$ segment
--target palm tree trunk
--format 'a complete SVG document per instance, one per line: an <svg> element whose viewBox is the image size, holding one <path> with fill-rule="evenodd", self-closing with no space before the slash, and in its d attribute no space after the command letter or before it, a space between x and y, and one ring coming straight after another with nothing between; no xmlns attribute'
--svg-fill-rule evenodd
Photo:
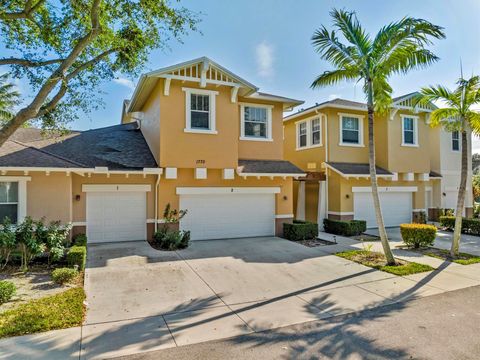
<svg viewBox="0 0 480 360"><path fill-rule="evenodd" d="M388 236L386 232L380 203L376 170L375 144L374 139L374 116L373 95L373 91L371 82L370 80L368 88L368 134L369 156L369 169L371 182L372 194L378 228L381 241L384 252L388 265L395 265L395 260L389 244Z"/></svg>
<svg viewBox="0 0 480 360"><path fill-rule="evenodd" d="M465 200L466 190L466 186L468 171L468 148L467 133L464 126L461 134L462 138L462 146L461 171L460 184L458 192L457 204L456 213L455 226L450 254L454 258L458 256L461 236L462 222L462 218ZM465 121L462 121L462 124L465 124Z"/></svg>

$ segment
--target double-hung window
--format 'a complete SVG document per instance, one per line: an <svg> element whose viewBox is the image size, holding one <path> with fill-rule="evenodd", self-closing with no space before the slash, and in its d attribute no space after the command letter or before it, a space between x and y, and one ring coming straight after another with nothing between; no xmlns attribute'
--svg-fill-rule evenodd
<svg viewBox="0 0 480 360"><path fill-rule="evenodd" d="M241 140L249 140L268 141L272 140L272 131L271 127L272 111L271 106L258 106L251 104L241 104Z"/></svg>
<svg viewBox="0 0 480 360"><path fill-rule="evenodd" d="M352 115L348 114L340 114L340 145L345 146L363 146L363 116Z"/></svg>
<svg viewBox="0 0 480 360"><path fill-rule="evenodd" d="M186 121L185 132L210 133L216 134L215 121L215 98L218 93L219 92L201 89L184 88L182 89L186 94Z"/></svg>
<svg viewBox="0 0 480 360"><path fill-rule="evenodd" d="M18 217L19 195L19 182L0 182L0 220L3 221L7 216L11 221L13 223L17 223Z"/></svg>
<svg viewBox="0 0 480 360"><path fill-rule="evenodd" d="M411 116L402 116L402 146L418 146L417 123L417 117Z"/></svg>
<svg viewBox="0 0 480 360"><path fill-rule="evenodd" d="M460 149L460 142L459 131L454 131L450 134L452 134L452 151L459 151Z"/></svg>
<svg viewBox="0 0 480 360"><path fill-rule="evenodd" d="M306 148L316 147L322 145L321 140L321 120L318 116L316 118L300 121L296 123L297 129L297 149L300 150Z"/></svg>

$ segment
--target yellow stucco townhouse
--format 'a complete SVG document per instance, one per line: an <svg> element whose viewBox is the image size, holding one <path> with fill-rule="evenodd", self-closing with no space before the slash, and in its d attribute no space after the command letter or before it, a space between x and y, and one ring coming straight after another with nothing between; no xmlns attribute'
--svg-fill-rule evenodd
<svg viewBox="0 0 480 360"><path fill-rule="evenodd" d="M376 223L370 185L368 159L368 129L366 104L342 99L333 99L284 117L284 157L305 171L307 175L294 181L294 206L296 218L322 223L324 218L343 220L359 219L366 220L368 227L376 227ZM414 220L423 211L432 219L438 216L440 208L455 208L460 175L461 146L458 132L449 133L440 127L432 128L429 123L429 115L435 107L432 103L428 106L413 108L414 92L394 99L391 111L387 115L375 117L376 162L381 202L386 226L394 226ZM465 214L471 217L473 205L470 180L468 181Z"/></svg>
<svg viewBox="0 0 480 360"><path fill-rule="evenodd" d="M184 209L189 212L179 223L179 228L191 231L192 240L281 235L284 222L291 222L293 218L293 179L305 175L304 171L283 158L283 111L303 103L297 100L259 92L258 87L205 57L146 73L140 79L131 99L124 102L121 124L82 132L75 131L63 137L43 137L38 129L19 129L0 150L0 217L8 216L19 222L26 216L73 222L73 233L86 232L89 242L129 241L150 238L162 219L163 210L168 203L175 209Z"/></svg>

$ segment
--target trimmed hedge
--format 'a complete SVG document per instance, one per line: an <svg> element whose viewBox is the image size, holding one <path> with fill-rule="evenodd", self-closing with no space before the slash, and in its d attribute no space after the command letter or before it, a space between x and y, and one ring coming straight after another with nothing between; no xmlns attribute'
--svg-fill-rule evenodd
<svg viewBox="0 0 480 360"><path fill-rule="evenodd" d="M78 265L80 271L84 270L86 262L86 256L87 252L85 246L72 246L69 250L67 254L67 262L69 266L73 266Z"/></svg>
<svg viewBox="0 0 480 360"><path fill-rule="evenodd" d="M402 239L407 246L415 248L425 247L432 246L435 240L436 236L436 227L432 225L422 224L400 224L400 230Z"/></svg>
<svg viewBox="0 0 480 360"><path fill-rule="evenodd" d="M0 304L1 304L8 302L16 293L16 287L14 283L10 281L5 280L1 280L3 281L0 281Z"/></svg>
<svg viewBox="0 0 480 360"><path fill-rule="evenodd" d="M360 234L366 231L367 227L366 221L362 220L354 220L346 221L338 220L324 219L324 230L325 232L343 236L355 236Z"/></svg>
<svg viewBox="0 0 480 360"><path fill-rule="evenodd" d="M480 236L480 219L470 218L462 218L462 233ZM455 216L441 216L439 220L441 226L450 230L454 230L455 226Z"/></svg>
<svg viewBox="0 0 480 360"><path fill-rule="evenodd" d="M79 246L87 246L87 238L86 234L80 233L73 236L73 244Z"/></svg>
<svg viewBox="0 0 480 360"><path fill-rule="evenodd" d="M153 241L161 250L172 251L180 249L184 249L189 246L190 238L190 231L186 231L170 230L166 227L156 232L153 236Z"/></svg>
<svg viewBox="0 0 480 360"><path fill-rule="evenodd" d="M293 223L283 223L283 232L284 238L294 241L306 240L315 239L318 235L318 225L319 224L307 221L294 220Z"/></svg>
<svg viewBox="0 0 480 360"><path fill-rule="evenodd" d="M78 270L71 268L58 268L54 270L53 270L51 275L54 282L61 285L71 282L78 274Z"/></svg>

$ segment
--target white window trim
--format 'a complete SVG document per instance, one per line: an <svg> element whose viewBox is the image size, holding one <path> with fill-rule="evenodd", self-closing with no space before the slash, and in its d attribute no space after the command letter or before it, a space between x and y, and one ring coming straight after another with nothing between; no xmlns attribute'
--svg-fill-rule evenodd
<svg viewBox="0 0 480 360"><path fill-rule="evenodd" d="M408 147L419 147L418 140L418 116L400 114L402 120L401 123L402 141L401 146ZM414 144L411 144L405 143L404 122L405 118L408 118L413 119L414 142Z"/></svg>
<svg viewBox="0 0 480 360"><path fill-rule="evenodd" d="M453 133L455 132L451 132L451 142L450 140L451 146L451 151L455 153L457 153L461 152L461 134L459 130L458 133L458 150L453 149Z"/></svg>
<svg viewBox="0 0 480 360"><path fill-rule="evenodd" d="M274 106L270 105L251 103L240 103L240 140L245 141L265 141L269 142L273 141L272 132L272 110ZM245 126L244 121L245 107L252 107L263 108L267 109L267 138L255 137L245 136Z"/></svg>
<svg viewBox="0 0 480 360"><path fill-rule="evenodd" d="M354 114L342 113L338 113L339 119L339 146L356 147L365 147L364 142L364 120L365 116L363 115ZM345 117L349 117L358 118L359 122L359 143L344 143L343 140L343 118Z"/></svg>
<svg viewBox="0 0 480 360"><path fill-rule="evenodd" d="M27 181L31 181L31 177L23 176L24 177L10 176L0 176L0 182L18 182L18 189L17 212L17 224L23 221L27 214Z"/></svg>
<svg viewBox="0 0 480 360"><path fill-rule="evenodd" d="M212 134L217 134L216 127L216 96L220 92L210 90L191 88L182 87L182 89L185 93L185 119L185 127L184 132L189 133ZM209 130L197 129L191 127L191 94L204 95L209 95Z"/></svg>
<svg viewBox="0 0 480 360"><path fill-rule="evenodd" d="M315 116L309 117L296 122L296 151L300 151L324 146L323 145L323 115L317 115ZM312 134L313 136L312 129L313 129L312 124L313 120L317 119L320 121L320 144L312 144ZM307 141L306 146L300 146L300 142L299 139L300 135L299 128L301 123L306 123L306 131Z"/></svg>

